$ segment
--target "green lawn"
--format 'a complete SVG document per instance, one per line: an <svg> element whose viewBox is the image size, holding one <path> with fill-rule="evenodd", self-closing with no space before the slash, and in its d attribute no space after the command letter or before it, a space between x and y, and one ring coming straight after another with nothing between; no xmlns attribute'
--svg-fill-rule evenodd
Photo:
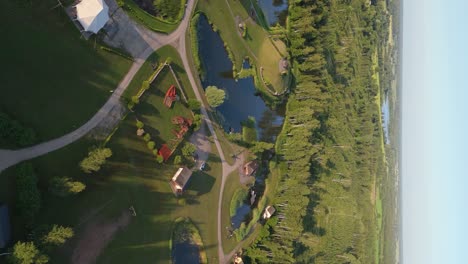
<svg viewBox="0 0 468 264"><path fill-rule="evenodd" d="M218 198L222 169L220 159L213 142L205 172L194 172L185 194L181 198L185 199L185 205L178 203L178 199L173 195L168 182L178 167L171 164L157 164L153 155L147 149L146 142L135 134L135 115L145 111L152 120L146 123L156 125L157 121L149 112L156 112L156 106L161 107L156 90L172 82L170 72L166 71L155 81L153 85L142 98L140 105L122 121L119 128L107 144L113 150L113 155L107 164L100 172L87 176L79 170L78 164L85 156L90 147L99 143L83 139L57 151L48 154L32 161L40 180L40 186L43 196L42 208L37 223L60 224L74 227L76 235L66 246L50 254L53 263L69 263L74 249L82 237L84 228L91 223L112 221L131 206L135 208L137 216L132 218L128 226L118 231L99 256L97 263L170 263L171 254L169 246L174 220L179 217L190 217L200 232L208 260L217 263L217 212ZM74 197L59 199L46 193L48 180L56 176L67 176L84 182L88 185L85 191ZM188 83L186 75L180 65L180 60L172 48L166 46L153 55L163 61L168 56L172 57L174 69L179 77L188 97L193 99L193 92ZM14 205L14 167L2 173L0 180L0 199ZM24 239L25 230L21 228L21 224L13 211L13 221L15 225L14 239ZM147 62L138 74L140 81L145 80L152 73L151 64ZM148 107L154 102L154 107Z"/></svg>
<svg viewBox="0 0 468 264"><path fill-rule="evenodd" d="M20 4L13 1L0 1L0 14L2 21L0 28L3 37L0 46L2 53L2 66L0 72L0 79L2 83L0 90L0 111L4 111L27 127L33 128L36 132L40 141L46 140L60 136L77 128L91 118L103 104L129 69L131 62L117 55L101 50L98 45L94 48L94 40L87 41L81 38L79 32L60 8L49 10L52 6L56 5L56 1L48 0L33 3L32 7L27 3Z"/></svg>
<svg viewBox="0 0 468 264"><path fill-rule="evenodd" d="M229 175L227 180L226 180L222 204L223 204L222 213L222 220L221 224L223 247L225 253L228 253L233 250L238 243L234 235L229 239L228 234L226 227L231 227L230 206L231 201L237 189L243 188L240 182L239 174L237 170Z"/></svg>
<svg viewBox="0 0 468 264"><path fill-rule="evenodd" d="M242 62L246 56L250 57L257 68L257 74L260 75L259 71L260 67L264 67L264 73L265 79L271 83L275 91L280 92L284 90L285 81L281 77L278 66L279 61L286 52L285 46L277 39L277 49L269 38L268 32L250 18L246 9L240 1L228 1L234 16L234 18L229 11L229 8L225 1L219 1L199 0L197 8L208 16L209 20L214 23L215 27L218 29L222 39L226 42L233 53L237 70L241 68ZM236 21L236 16L241 21L245 21L247 28L247 35L245 39L241 37L238 33ZM257 87L264 90L266 87Z"/></svg>

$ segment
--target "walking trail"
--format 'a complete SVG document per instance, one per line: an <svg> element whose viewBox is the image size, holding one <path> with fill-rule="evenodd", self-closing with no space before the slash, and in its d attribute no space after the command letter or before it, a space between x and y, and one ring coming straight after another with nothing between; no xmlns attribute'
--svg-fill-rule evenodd
<svg viewBox="0 0 468 264"><path fill-rule="evenodd" d="M186 47L186 34L192 12L194 8L195 0L189 0L187 5L185 14L178 28L169 35L160 34L149 30L131 20L122 10L116 9L117 14L114 19L119 21L120 25L118 25L121 30L125 30L125 35L137 34L139 38L124 37L118 40L120 44L130 48L130 51L135 59L130 69L116 88L113 93L107 101L98 111L95 115L79 128L61 137L26 148L15 150L10 150L0 149L0 172L16 164L48 153L64 147L76 141L84 136L103 121L114 107L118 105L122 95L135 75L149 56L158 49L166 45L171 45L178 51L197 100L203 103L202 97L197 87L197 83L189 63ZM222 232L221 223L222 201L225 183L228 175L242 165L244 159L239 157L233 165L229 165L226 160L212 123L207 111L206 106L201 106L202 121L207 127L212 136L219 155L222 162L222 180L220 189L217 215L218 221L218 255L219 263L222 264L229 262L236 250L224 255L222 244ZM205 136L196 135L199 136L194 141L201 152L209 151L206 134ZM108 0L109 6L116 6L115 0ZM202 156L206 161L207 155ZM133 49L131 47L139 47Z"/></svg>

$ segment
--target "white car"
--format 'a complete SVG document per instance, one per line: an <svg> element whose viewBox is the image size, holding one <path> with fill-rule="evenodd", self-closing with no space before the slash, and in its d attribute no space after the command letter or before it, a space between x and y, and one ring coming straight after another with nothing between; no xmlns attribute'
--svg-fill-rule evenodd
<svg viewBox="0 0 468 264"><path fill-rule="evenodd" d="M206 164L206 163L207 162L202 162L199 168L202 172L205 168Z"/></svg>

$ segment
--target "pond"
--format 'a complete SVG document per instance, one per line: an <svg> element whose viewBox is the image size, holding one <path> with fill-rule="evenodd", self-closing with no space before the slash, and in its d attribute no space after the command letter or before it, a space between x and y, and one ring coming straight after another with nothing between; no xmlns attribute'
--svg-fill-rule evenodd
<svg viewBox="0 0 468 264"><path fill-rule="evenodd" d="M176 264L199 264L200 262L200 256L199 247L187 241L186 241L175 244L174 246L172 254L173 263Z"/></svg>
<svg viewBox="0 0 468 264"><path fill-rule="evenodd" d="M246 219L250 212L251 212L251 208L250 205L243 203L238 209L237 207L236 213L235 215L231 217L232 228L235 229L239 228L242 222L246 222Z"/></svg>
<svg viewBox="0 0 468 264"><path fill-rule="evenodd" d="M385 144L390 144L389 135L389 127L390 115L390 111L388 95L389 94L385 93L384 101L381 107L383 124L382 124L384 132L384 136Z"/></svg>
<svg viewBox="0 0 468 264"><path fill-rule="evenodd" d="M258 3L266 19L270 26L272 26L278 23L282 26L285 26L288 13L288 4L287 0L258 0Z"/></svg>
<svg viewBox="0 0 468 264"><path fill-rule="evenodd" d="M258 138L263 141L273 142L280 130L282 125L284 113L280 110L276 111L272 110L268 107L260 96L258 96L255 87L253 77L244 78L237 81L232 77L232 64L224 47L223 41L217 33L213 31L205 16L201 16L199 20L198 29L199 49L200 59L205 71L205 77L202 83L204 88L211 85L221 88L226 92L226 101L216 109L223 121L222 124L226 131L232 130L237 133L241 133L241 122L245 120L250 116L255 118ZM248 68L249 64L244 61L244 67Z"/></svg>

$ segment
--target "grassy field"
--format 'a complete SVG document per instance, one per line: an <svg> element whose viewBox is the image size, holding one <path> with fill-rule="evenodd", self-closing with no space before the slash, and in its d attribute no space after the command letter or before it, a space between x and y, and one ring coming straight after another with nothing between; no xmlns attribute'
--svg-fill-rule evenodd
<svg viewBox="0 0 468 264"><path fill-rule="evenodd" d="M238 243L234 235L230 239L228 236L229 234L226 227L231 227L230 206L231 201L236 191L243 187L240 182L239 175L238 171L236 170L229 175L226 181L222 201L223 206L222 211L222 219L221 223L222 237L223 248L225 253L228 253L234 249Z"/></svg>
<svg viewBox="0 0 468 264"><path fill-rule="evenodd" d="M172 78L170 72L166 70L147 92L149 98L142 97L141 103L135 108L136 112L128 115L106 146L113 150L113 155L105 167L99 172L92 175L86 175L79 170L78 164L85 156L90 147L101 143L83 139L64 148L36 159L32 161L40 180L40 188L43 194L42 208L37 223L59 224L74 227L76 235L66 246L50 254L53 263L69 263L74 251L80 244L90 226L97 223L116 223L118 217L131 206L135 208L136 216L131 218L128 225L114 233L110 242L104 247L96 263L170 263L170 241L174 219L181 217L190 217L200 233L209 262L217 262L217 245L216 212L222 170L221 163L213 143L206 170L202 172L195 172L187 188L187 192L179 199L174 196L168 182L178 167L171 164L158 165L154 157L148 150L146 144L135 132L135 115L148 110L148 118L154 118L149 112L156 113L155 108L161 105L153 91L160 87L165 88ZM87 187L84 192L74 197L59 199L46 193L49 178L56 176L67 176L86 183ZM172 65L183 86L188 97L193 99L193 93L179 59L172 47L164 47L151 56L161 62L168 57L172 57ZM14 205L14 167L0 174L0 199ZM141 82L147 79L152 72L150 61L142 67L138 74L131 91L137 91ZM15 239L24 239L25 231L13 211L14 233ZM104 231L100 229L95 231L102 236ZM157 125L155 119L146 123Z"/></svg>
<svg viewBox="0 0 468 264"><path fill-rule="evenodd" d="M94 48L94 41L87 41L82 38L79 32L60 8L49 10L55 5L57 1L48 0L27 4L20 4L13 1L1 1L0 6L0 15L2 19L0 30L4 39L0 44L2 52L2 66L0 72L1 88L0 109L21 122L24 126L33 128L36 132L40 141L60 136L78 127L89 119L101 107L128 70L132 62L117 55L101 50L98 45Z"/></svg>
<svg viewBox="0 0 468 264"><path fill-rule="evenodd" d="M228 45L234 56L234 62L238 70L242 67L242 63L246 56L250 57L257 68L258 75L260 75L259 70L263 66L265 78L272 84L275 91L280 92L284 91L284 81L279 72L278 64L283 54L286 54L285 46L280 44L278 46L279 52L270 39L267 31L250 18L248 12L240 1L229 1L229 7L226 1L217 1L199 0L197 8L207 15L210 21L214 24L222 38ZM247 34L244 40L238 32L238 23L245 22L247 27ZM265 91L265 87L257 87ZM231 14L229 10L232 10L232 16Z"/></svg>

